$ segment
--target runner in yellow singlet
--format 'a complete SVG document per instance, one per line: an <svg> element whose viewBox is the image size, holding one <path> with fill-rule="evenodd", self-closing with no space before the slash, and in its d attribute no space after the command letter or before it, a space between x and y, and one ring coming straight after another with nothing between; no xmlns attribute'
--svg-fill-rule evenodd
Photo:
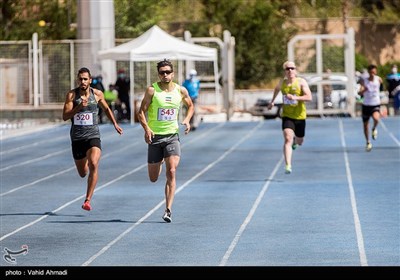
<svg viewBox="0 0 400 280"><path fill-rule="evenodd" d="M307 83L304 79L296 76L296 66L294 62L287 61L282 65L285 72L285 76L278 84L275 88L272 100L268 107L270 110L274 105L274 101L280 91L283 95L282 126L284 140L283 151L285 161L285 173L289 175L292 171L292 150L296 149L298 145L302 145L305 136L306 118L307 116L305 103L312 100L311 92Z"/></svg>
<svg viewBox="0 0 400 280"><path fill-rule="evenodd" d="M186 126L185 133L187 134L191 128L190 123L194 110L194 106L186 88L173 82L174 74L173 69L173 65L170 61L166 59L157 63L157 69L160 81L153 84L147 88L138 113L138 117L145 133L144 137L145 141L148 145L148 173L151 182L156 182L161 172L164 161L166 165L166 179L165 190L166 208L162 218L168 223L172 221L171 216L171 209L175 193L176 185L176 173L180 158L181 153L179 137L179 130L178 117L182 101L188 109L182 124Z"/></svg>

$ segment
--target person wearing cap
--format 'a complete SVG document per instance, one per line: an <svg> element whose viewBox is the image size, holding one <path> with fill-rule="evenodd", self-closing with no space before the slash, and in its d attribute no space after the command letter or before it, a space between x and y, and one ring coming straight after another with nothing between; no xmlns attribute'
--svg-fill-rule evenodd
<svg viewBox="0 0 400 280"><path fill-rule="evenodd" d="M195 69L191 69L189 73L189 77L184 81L183 85L188 91L190 97L194 106L195 111L190 121L191 126L191 130L195 130L197 127L197 121L196 102L199 95L200 87L200 81L197 77L197 72Z"/></svg>

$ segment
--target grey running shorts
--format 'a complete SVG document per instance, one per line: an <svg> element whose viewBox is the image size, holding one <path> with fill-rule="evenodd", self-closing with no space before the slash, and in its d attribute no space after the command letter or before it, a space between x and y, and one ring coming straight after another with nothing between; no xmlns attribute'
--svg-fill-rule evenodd
<svg viewBox="0 0 400 280"><path fill-rule="evenodd" d="M172 155L180 156L181 152L179 136L178 134L174 134L170 135L155 135L153 139L152 138L152 143L148 145L148 163L156 163L161 162L163 158L166 158Z"/></svg>

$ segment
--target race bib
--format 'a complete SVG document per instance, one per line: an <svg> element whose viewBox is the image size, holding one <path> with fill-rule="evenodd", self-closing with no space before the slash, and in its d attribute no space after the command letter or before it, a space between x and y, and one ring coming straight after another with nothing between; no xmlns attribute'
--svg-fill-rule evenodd
<svg viewBox="0 0 400 280"><path fill-rule="evenodd" d="M292 100L288 99L286 95L283 95L283 103L289 105L297 105L298 103L298 101L296 100Z"/></svg>
<svg viewBox="0 0 400 280"><path fill-rule="evenodd" d="M89 125L93 125L93 113L91 112L87 112L89 113L78 113L74 115L74 125L83 125L81 126Z"/></svg>
<svg viewBox="0 0 400 280"><path fill-rule="evenodd" d="M158 121L172 121L177 119L177 110L173 108L167 109L163 108L159 108L158 111Z"/></svg>

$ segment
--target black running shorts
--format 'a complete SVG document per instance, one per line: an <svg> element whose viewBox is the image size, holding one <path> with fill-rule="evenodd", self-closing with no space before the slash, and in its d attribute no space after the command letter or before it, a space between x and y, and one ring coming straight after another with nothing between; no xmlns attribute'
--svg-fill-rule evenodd
<svg viewBox="0 0 400 280"><path fill-rule="evenodd" d="M72 151L73 157L75 160L79 160L85 158L88 150L93 147L97 147L101 150L101 142L100 138L93 138L91 139L75 141L72 141Z"/></svg>
<svg viewBox="0 0 400 280"><path fill-rule="evenodd" d="M282 130L289 128L293 130L295 134L296 137L300 137L301 138L305 136L305 132L306 122L305 120L300 120L292 119L287 117L283 117L282 120Z"/></svg>

